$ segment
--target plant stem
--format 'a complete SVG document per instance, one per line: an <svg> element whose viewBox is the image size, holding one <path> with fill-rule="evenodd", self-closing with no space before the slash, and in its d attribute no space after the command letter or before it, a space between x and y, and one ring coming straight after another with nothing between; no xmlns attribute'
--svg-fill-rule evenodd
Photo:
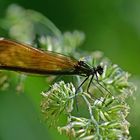
<svg viewBox="0 0 140 140"><path fill-rule="evenodd" d="M90 116L93 123L94 125L95 123L97 133L97 137L98 136L100 140L102 140L102 136L100 135L100 131L98 123L94 117L93 115L92 108L91 104L90 103L86 97L87 96L83 95L82 96L86 103L87 104Z"/></svg>

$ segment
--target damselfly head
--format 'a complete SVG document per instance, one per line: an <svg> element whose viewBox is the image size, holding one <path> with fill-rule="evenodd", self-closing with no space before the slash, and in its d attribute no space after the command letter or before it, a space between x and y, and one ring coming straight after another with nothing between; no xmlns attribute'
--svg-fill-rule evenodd
<svg viewBox="0 0 140 140"><path fill-rule="evenodd" d="M103 73L103 66L102 68L99 64L96 69L96 73L97 71L101 76Z"/></svg>

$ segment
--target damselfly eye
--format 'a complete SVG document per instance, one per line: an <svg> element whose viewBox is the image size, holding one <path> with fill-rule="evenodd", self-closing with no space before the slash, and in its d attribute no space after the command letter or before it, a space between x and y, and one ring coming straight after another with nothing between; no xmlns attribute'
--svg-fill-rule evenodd
<svg viewBox="0 0 140 140"><path fill-rule="evenodd" d="M103 68L99 65L100 66L97 66L96 70L101 76L103 72Z"/></svg>

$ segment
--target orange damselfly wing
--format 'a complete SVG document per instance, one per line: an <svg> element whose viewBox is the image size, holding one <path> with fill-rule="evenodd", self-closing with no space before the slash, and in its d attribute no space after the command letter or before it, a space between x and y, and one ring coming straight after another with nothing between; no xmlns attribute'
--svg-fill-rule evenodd
<svg viewBox="0 0 140 140"><path fill-rule="evenodd" d="M0 40L0 69L4 69L16 71L20 71L29 73L44 74L42 75L49 74L73 74L77 73L76 70L77 67L79 62L75 59L61 54L49 51L44 51L34 48L29 45L22 44L17 42L2 38Z"/></svg>

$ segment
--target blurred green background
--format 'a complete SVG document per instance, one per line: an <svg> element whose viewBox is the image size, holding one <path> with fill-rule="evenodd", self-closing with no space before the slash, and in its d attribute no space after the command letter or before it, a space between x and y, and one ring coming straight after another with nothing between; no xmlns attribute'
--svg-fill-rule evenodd
<svg viewBox="0 0 140 140"><path fill-rule="evenodd" d="M140 58L140 1L138 0L119 0L99 1L85 0L87 1L75 0L68 1L62 0L45 0L36 1L30 0L31 1L19 0L12 1L10 0L0 0L0 18L4 17L5 11L9 5L15 3L27 9L32 9L37 11L43 14L49 18L61 31L72 31L76 29L84 32L86 36L86 40L80 49L89 51L100 50L104 52L106 56L110 58L112 62L117 64L126 71L132 74L131 80L135 82L139 87L140 77L140 66L139 62ZM10 92L1 91L0 96L0 140L39 140L45 140L66 139L66 137L59 135L55 129L49 128L42 122L40 108L40 92L45 90L46 84L42 78L36 77L28 77L25 83L25 94L18 95L13 92L15 91L11 89ZM140 115L140 101L139 88L135 96L136 100L130 101L131 111L129 116L129 120L131 124L130 131L133 140L138 140L140 137L140 119L139 121ZM0 36L4 36L4 32L0 32Z"/></svg>

